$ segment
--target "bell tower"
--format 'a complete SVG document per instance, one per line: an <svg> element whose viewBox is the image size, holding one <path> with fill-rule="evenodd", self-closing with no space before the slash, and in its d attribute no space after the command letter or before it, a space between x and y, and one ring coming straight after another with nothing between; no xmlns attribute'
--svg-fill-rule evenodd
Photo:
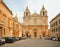
<svg viewBox="0 0 60 47"><path fill-rule="evenodd" d="M43 4L41 11L40 12L40 16L47 16L47 11L44 7L44 6Z"/></svg>
<svg viewBox="0 0 60 47"><path fill-rule="evenodd" d="M27 6L25 11L24 14L24 18L26 16L30 16L30 12L28 8L28 6Z"/></svg>
<svg viewBox="0 0 60 47"><path fill-rule="evenodd" d="M41 19L42 17L41 22L42 20L42 25L48 25L48 18L47 11L44 6L43 4L41 11L40 12L40 16L42 16Z"/></svg>
<svg viewBox="0 0 60 47"><path fill-rule="evenodd" d="M31 14L28 8L28 6L27 6L25 11L24 14L23 20L24 24L25 25L29 25L29 17Z"/></svg>

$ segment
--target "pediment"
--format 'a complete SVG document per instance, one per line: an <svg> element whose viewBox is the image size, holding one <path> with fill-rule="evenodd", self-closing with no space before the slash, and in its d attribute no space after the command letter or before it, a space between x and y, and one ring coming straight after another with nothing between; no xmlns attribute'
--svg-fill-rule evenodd
<svg viewBox="0 0 60 47"><path fill-rule="evenodd" d="M36 13L34 13L30 16L40 16Z"/></svg>

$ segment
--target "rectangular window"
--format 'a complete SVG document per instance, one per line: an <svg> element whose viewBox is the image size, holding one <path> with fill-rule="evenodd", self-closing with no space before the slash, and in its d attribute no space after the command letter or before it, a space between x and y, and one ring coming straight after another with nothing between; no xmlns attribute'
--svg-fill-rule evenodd
<svg viewBox="0 0 60 47"><path fill-rule="evenodd" d="M52 31L53 33L53 30Z"/></svg>
<svg viewBox="0 0 60 47"><path fill-rule="evenodd" d="M58 29L59 33L60 31L60 26Z"/></svg>
<svg viewBox="0 0 60 47"><path fill-rule="evenodd" d="M54 27L56 24L57 23L54 23Z"/></svg>
<svg viewBox="0 0 60 47"><path fill-rule="evenodd" d="M59 31L60 33L60 29L59 27Z"/></svg>
<svg viewBox="0 0 60 47"><path fill-rule="evenodd" d="M59 18L59 22L60 24L60 20Z"/></svg>
<svg viewBox="0 0 60 47"><path fill-rule="evenodd" d="M55 28L54 31L55 33Z"/></svg>
<svg viewBox="0 0 60 47"><path fill-rule="evenodd" d="M5 34L5 27L4 29L4 36Z"/></svg>
<svg viewBox="0 0 60 47"><path fill-rule="evenodd" d="M56 24L57 26L57 22L56 20Z"/></svg>
<svg viewBox="0 0 60 47"><path fill-rule="evenodd" d="M9 31L11 31L11 27L9 27Z"/></svg>
<svg viewBox="0 0 60 47"><path fill-rule="evenodd" d="M54 30L53 28L53 32L56 32Z"/></svg>
<svg viewBox="0 0 60 47"><path fill-rule="evenodd" d="M56 27L56 31L57 33L57 29Z"/></svg>

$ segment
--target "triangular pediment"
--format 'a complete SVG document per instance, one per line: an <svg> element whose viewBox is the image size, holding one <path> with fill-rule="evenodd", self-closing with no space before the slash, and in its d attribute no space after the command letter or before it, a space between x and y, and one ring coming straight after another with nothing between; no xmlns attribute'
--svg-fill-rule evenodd
<svg viewBox="0 0 60 47"><path fill-rule="evenodd" d="M36 12L31 15L32 16L39 16Z"/></svg>

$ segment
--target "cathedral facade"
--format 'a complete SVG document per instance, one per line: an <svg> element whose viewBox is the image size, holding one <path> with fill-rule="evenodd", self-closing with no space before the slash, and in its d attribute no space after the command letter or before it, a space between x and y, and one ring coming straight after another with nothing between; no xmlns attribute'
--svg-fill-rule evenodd
<svg viewBox="0 0 60 47"><path fill-rule="evenodd" d="M35 38L39 38L46 37L48 36L48 18L47 11L44 7L43 5L42 8L40 12L40 14L37 14L35 11L32 15L28 7L26 9L24 12L23 23L22 31L22 35L25 36L33 38L37 37Z"/></svg>

